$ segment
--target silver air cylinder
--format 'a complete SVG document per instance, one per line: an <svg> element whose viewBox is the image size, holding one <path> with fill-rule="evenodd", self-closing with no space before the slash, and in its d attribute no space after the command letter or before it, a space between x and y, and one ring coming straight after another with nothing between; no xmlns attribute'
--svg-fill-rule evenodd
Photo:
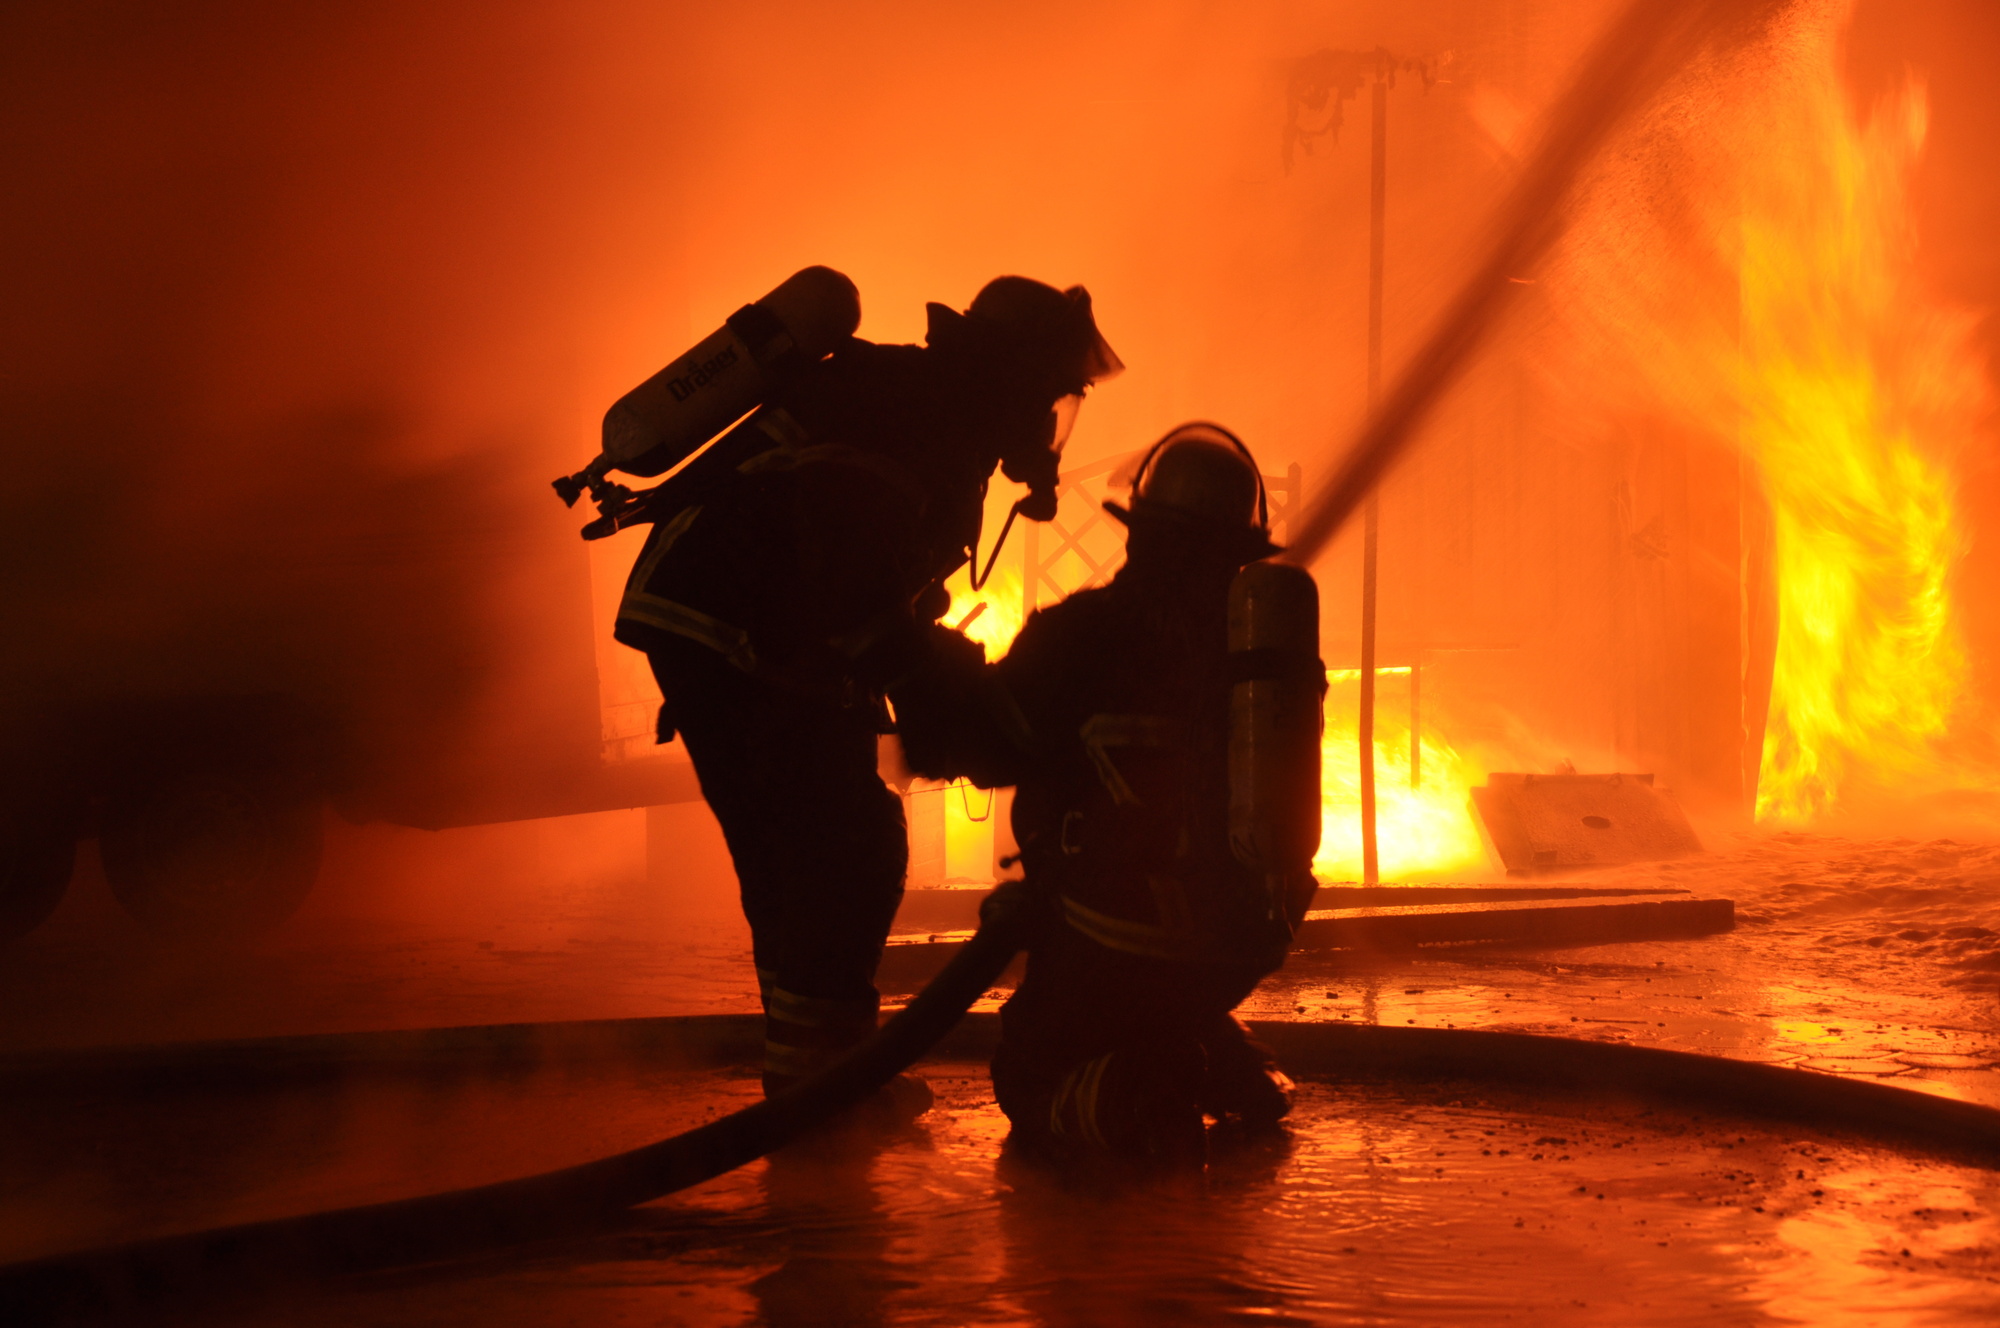
<svg viewBox="0 0 2000 1328"><path fill-rule="evenodd" d="M850 278L828 267L815 266L800 270L766 296L731 315L725 325L614 403L604 417L599 471L615 469L639 476L655 476L675 466L765 399L791 375L826 356L859 327L859 293Z"/></svg>
<svg viewBox="0 0 2000 1328"><path fill-rule="evenodd" d="M1309 871L1320 841L1322 704L1326 686L1324 667L1318 657L1319 608L1316 583L1302 567L1266 561L1247 565L1234 577L1229 596L1228 637L1231 686L1228 759L1230 840L1235 857L1264 876L1271 916L1296 922L1315 888Z"/></svg>

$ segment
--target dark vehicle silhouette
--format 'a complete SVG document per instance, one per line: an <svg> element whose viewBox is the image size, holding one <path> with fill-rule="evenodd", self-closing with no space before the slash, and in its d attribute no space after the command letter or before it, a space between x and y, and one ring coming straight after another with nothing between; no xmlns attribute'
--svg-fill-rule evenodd
<svg viewBox="0 0 2000 1328"><path fill-rule="evenodd" d="M326 813L431 829L692 800L699 795L679 750L628 761L606 761L585 551L572 517L548 497L546 450L517 439L441 440L383 413L340 412L233 439L156 429L80 512L45 475L19 474L7 492L3 608L10 623L0 653L0 939L35 928L61 900L81 838L97 836L108 883L129 912L161 932L210 936L252 932L283 920L305 896L317 874Z"/></svg>

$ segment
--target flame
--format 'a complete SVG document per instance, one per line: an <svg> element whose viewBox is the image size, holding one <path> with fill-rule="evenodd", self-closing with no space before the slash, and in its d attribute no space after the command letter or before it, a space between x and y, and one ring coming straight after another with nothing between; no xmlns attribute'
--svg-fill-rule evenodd
<svg viewBox="0 0 2000 1328"><path fill-rule="evenodd" d="M996 791L973 788L966 780L957 780L945 793L946 884L990 882L995 879L995 834L1004 811L1000 796Z"/></svg>
<svg viewBox="0 0 2000 1328"><path fill-rule="evenodd" d="M1762 154L1745 179L1740 266L1740 437L1772 507L1778 641L1756 807L1759 820L1798 823L1833 810L1858 778L1885 785L1933 767L1967 677L1949 582L1964 543L1954 505L1956 443L1974 433L1983 386L1963 320L1927 299L1915 281L1908 187L1926 132L1926 103L1921 87L1907 87L1861 124L1849 109L1835 71L1835 23L1803 34L1809 64L1774 131L1787 147Z"/></svg>
<svg viewBox="0 0 2000 1328"><path fill-rule="evenodd" d="M1969 680L1951 582L1965 542L1956 506L1958 452L1980 433L1987 390L1969 316L1938 301L1918 279L1910 182L1926 136L1927 100L1913 81L1862 116L1851 108L1840 78L1839 46L1850 0L1806 0L1772 29L1770 42L1727 83L1695 79L1608 172L1555 275L1559 308L1573 323L1563 381L1580 407L1598 395L1613 412L1660 413L1714 446L1741 450L1748 512L1758 492L1769 507L1771 586L1745 586L1751 599L1770 594L1775 641L1768 715L1761 741L1755 814L1763 823L1804 824L1867 801L1995 780L1953 756L1947 743Z"/></svg>
<svg viewBox="0 0 2000 1328"><path fill-rule="evenodd" d="M979 592L971 590L969 568L961 568L944 583L952 601L941 622L958 628L985 648L987 659L994 660L1005 654L1024 623L1021 575L1011 567L996 567ZM986 882L995 879L995 831L1004 837L1004 808L993 792L975 789L961 779L944 792L946 883Z"/></svg>
<svg viewBox="0 0 2000 1328"><path fill-rule="evenodd" d="M959 627L966 636L982 645L989 660L994 660L1005 654L1024 622L1021 576L1010 568L996 568L979 592L970 590L968 569L962 568L945 582L952 601L942 620L945 625Z"/></svg>
<svg viewBox="0 0 2000 1328"><path fill-rule="evenodd" d="M1411 789L1408 712L1393 705L1394 677L1409 675L1409 668L1384 669L1376 725L1378 867L1383 880L1432 877L1485 866L1486 854L1469 808L1469 789L1479 779L1459 753L1434 730L1420 737L1422 787ZM1313 868L1322 879L1357 879L1361 876L1356 669L1332 672L1322 749L1322 843ZM1023 623L1020 576L1010 569L996 570L981 592L972 592L963 568L946 583L953 599L943 621L955 625L968 619L965 634L985 646L989 660L1003 655ZM959 782L944 794L948 882L992 879L993 844L998 821L989 796Z"/></svg>
<svg viewBox="0 0 2000 1328"><path fill-rule="evenodd" d="M1420 788L1410 787L1410 727L1407 707L1397 705L1395 677L1409 675L1408 668L1380 670L1375 726L1375 751L1378 869L1382 880L1435 877L1484 867L1487 857L1469 808L1469 791L1479 778L1458 751L1434 730L1420 734ZM1322 839L1313 867L1321 881L1360 879L1362 873L1358 717L1358 670L1330 670L1322 751Z"/></svg>

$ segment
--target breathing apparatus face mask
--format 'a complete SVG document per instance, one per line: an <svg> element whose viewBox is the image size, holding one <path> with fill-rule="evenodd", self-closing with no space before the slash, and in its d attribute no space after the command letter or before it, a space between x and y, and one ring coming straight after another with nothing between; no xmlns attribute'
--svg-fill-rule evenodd
<svg viewBox="0 0 2000 1328"><path fill-rule="evenodd" d="M1074 392L1057 399L1051 411L1052 423L1052 437L1048 449L1060 455L1073 428L1083 400L1083 392Z"/></svg>
<svg viewBox="0 0 2000 1328"><path fill-rule="evenodd" d="M1002 458L1001 469L1007 479L1026 485L1030 492L1019 503L1020 514L1033 521L1048 521L1056 514L1056 495L1062 452L1080 409L1083 397L1081 392L1065 395L1057 400L1035 430L1033 443L1013 448Z"/></svg>

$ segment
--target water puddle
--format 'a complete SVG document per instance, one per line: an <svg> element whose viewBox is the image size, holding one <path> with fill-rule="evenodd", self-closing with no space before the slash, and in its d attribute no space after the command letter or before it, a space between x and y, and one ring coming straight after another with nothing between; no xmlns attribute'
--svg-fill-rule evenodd
<svg viewBox="0 0 2000 1328"><path fill-rule="evenodd" d="M1288 1138L1219 1149L1206 1179L1110 1183L1057 1176L1005 1154L1005 1128L977 1066L932 1067L940 1107L901 1137L807 1146L639 1211L623 1229L465 1263L361 1279L298 1300L205 1310L201 1323L339 1325L760 1323L774 1325L1538 1324L1976 1324L2000 1316L2000 1185L1991 1173L1827 1138L1768 1133L1723 1118L1512 1100L1453 1086L1305 1085ZM371 1104L368 1086L349 1087L345 1126L324 1131L310 1150L228 1128L232 1117L270 1104L212 1101L208 1150L173 1154L140 1186L162 1212L176 1193L210 1192L211 1215L295 1211L309 1198L363 1199L482 1177L560 1161L581 1147L639 1141L666 1119L684 1123L752 1089L747 1080L712 1074L670 1078L610 1066L511 1084L434 1086L416 1100L407 1085ZM28 1215L16 1190L9 1226L19 1234ZM219 1201L202 1168L233 1178ZM381 1151L390 1126L402 1136L388 1167Z"/></svg>

